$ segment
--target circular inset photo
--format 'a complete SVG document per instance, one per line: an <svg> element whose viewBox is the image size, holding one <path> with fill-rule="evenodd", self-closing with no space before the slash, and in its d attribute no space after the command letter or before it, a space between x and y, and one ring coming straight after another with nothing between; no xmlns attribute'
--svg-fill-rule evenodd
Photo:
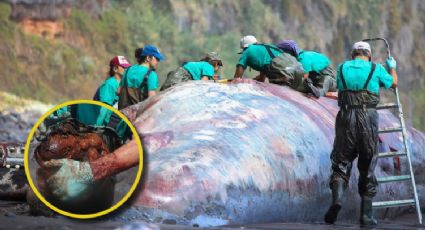
<svg viewBox="0 0 425 230"><path fill-rule="evenodd" d="M100 102L87 100L65 102L57 106L42 116L33 128L27 140L24 159L25 171L30 185L36 197L49 208L63 215L76 218L94 218L108 213L116 209L128 199L137 186L141 176L143 164L143 154L140 139L135 129L125 116L117 110ZM34 204L31 208L37 209L40 205Z"/></svg>

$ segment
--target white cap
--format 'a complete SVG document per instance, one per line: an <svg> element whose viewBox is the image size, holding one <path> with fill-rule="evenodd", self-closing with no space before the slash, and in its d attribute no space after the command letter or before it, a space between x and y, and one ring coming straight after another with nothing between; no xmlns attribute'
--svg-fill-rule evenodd
<svg viewBox="0 0 425 230"><path fill-rule="evenodd" d="M352 50L362 49L367 50L370 52L371 52L371 48L369 44L369 43L362 41L361 41L354 43L354 44L352 48Z"/></svg>
<svg viewBox="0 0 425 230"><path fill-rule="evenodd" d="M248 35L241 38L240 43L240 48L242 49L246 48L252 44L257 43L257 38L256 40L255 36L251 35Z"/></svg>

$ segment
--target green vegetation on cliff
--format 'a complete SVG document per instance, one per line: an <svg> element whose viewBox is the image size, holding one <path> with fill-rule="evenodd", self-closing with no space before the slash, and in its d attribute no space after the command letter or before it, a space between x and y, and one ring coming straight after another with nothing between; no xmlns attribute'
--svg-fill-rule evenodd
<svg viewBox="0 0 425 230"><path fill-rule="evenodd" d="M184 61L198 60L209 51L218 51L224 59L223 77L228 78L232 77L239 50L239 40L242 35L253 34L262 42L277 42L282 39L296 39L302 48L317 50L330 56L335 66L349 56L349 51L352 43L366 37L384 36L390 40L393 53L398 61L401 91L407 93L413 87L414 97L406 101L411 103L412 122L417 127L425 131L425 98L424 90L425 56L425 40L421 38L425 35L425 5L421 1L375 0L350 1L346 0L305 0L301 2L287 0L275 1L271 0L211 1L128 0L122 1L110 0L102 10L100 18L93 17L84 9L72 8L70 16L59 17L55 22L61 30L59 35L51 39L25 32L24 25L10 20L12 7L6 3L0 3L0 45L2 70L0 89L24 97L51 103L55 103L70 99L84 99L91 98L97 86L106 76L109 60L115 55L126 55L134 64L133 49L149 44L157 45L167 58L165 62L160 64L158 72L162 82L167 72L174 69ZM255 71L247 71L247 75L254 75Z"/></svg>

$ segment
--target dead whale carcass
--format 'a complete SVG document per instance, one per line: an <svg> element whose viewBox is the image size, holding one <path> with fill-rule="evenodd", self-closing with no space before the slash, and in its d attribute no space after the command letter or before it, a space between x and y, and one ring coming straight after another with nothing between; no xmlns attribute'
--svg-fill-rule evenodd
<svg viewBox="0 0 425 230"><path fill-rule="evenodd" d="M121 214L121 218L140 218L150 221L168 223L194 224L202 226L282 221L312 221L321 220L330 202L330 191L328 187L328 180L330 173L330 157L334 136L334 122L338 108L335 100L326 98L310 99L286 87L260 83L248 79L237 83L227 84L216 84L209 82L190 82L178 85L150 100L129 108L124 111L133 123L143 139L145 151L144 185L133 201L131 208ZM411 128L409 132L412 142L414 165L416 172L420 191L424 189L424 174L419 172L424 165L425 135ZM359 207L359 197L357 193L357 172L354 172L343 206L343 212L340 219L358 220L352 216ZM381 184L381 190L375 200L389 200L411 195L407 184ZM405 170L404 166L399 167L390 159L379 160L376 172L378 176L397 173ZM395 134L384 134L382 140L381 151L401 148L401 138ZM396 118L388 112L381 112L381 127L392 126L396 123Z"/></svg>

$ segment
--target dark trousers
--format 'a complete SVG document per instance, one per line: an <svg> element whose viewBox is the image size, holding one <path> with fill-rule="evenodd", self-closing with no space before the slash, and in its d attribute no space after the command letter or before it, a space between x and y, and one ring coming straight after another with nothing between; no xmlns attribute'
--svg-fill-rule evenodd
<svg viewBox="0 0 425 230"><path fill-rule="evenodd" d="M374 197L377 192L377 183L374 171L377 160L378 138L378 114L375 108L367 109L350 109L342 108L338 113L335 126L336 134L333 149L331 154L332 172L330 179L330 186L332 187L333 182L337 180L343 180L347 186L351 175L352 163L358 156L358 164L359 176L358 191L361 196L365 196Z"/></svg>
<svg viewBox="0 0 425 230"><path fill-rule="evenodd" d="M319 87L320 89L321 96L325 96L327 92L335 92L337 91L337 87L335 71L329 66L318 73L316 72L310 72L308 76L312 79L314 86Z"/></svg>

